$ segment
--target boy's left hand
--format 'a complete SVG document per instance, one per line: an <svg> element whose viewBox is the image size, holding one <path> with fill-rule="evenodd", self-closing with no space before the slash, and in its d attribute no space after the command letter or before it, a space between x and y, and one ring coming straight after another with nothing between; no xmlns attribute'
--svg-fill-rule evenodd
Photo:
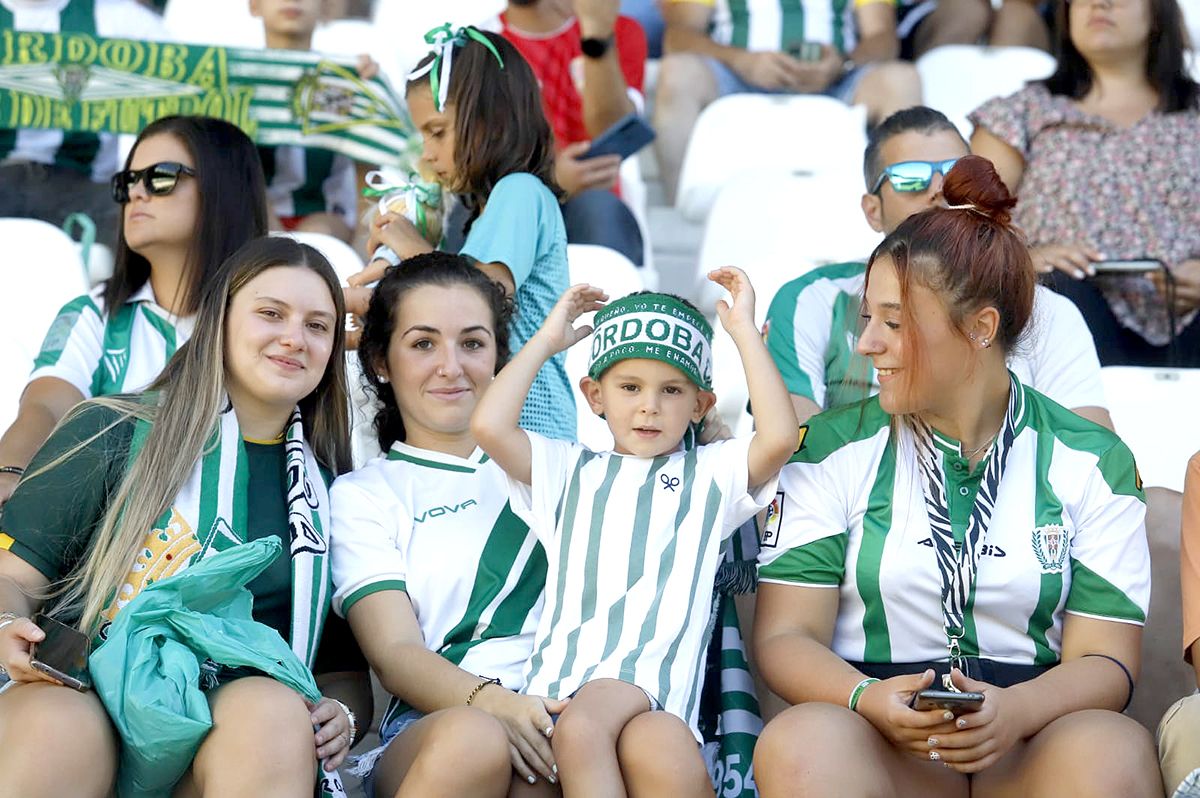
<svg viewBox="0 0 1200 798"><path fill-rule="evenodd" d="M748 330L751 334L758 335L755 319L755 300L754 291L747 275L742 270L732 266L728 266L709 272L708 279L720 285L730 293L732 298L732 306L724 300L717 300L716 310L723 327L732 336Z"/></svg>
<svg viewBox="0 0 1200 798"><path fill-rule="evenodd" d="M365 80L370 80L379 74L380 70L380 66L369 54L363 53L358 56L356 67L359 77Z"/></svg>

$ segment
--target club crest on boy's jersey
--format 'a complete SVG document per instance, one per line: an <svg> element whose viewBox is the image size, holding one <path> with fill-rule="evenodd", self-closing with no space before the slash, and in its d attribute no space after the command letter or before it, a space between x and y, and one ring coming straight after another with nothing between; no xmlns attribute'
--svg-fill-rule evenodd
<svg viewBox="0 0 1200 798"><path fill-rule="evenodd" d="M1032 534L1031 542L1033 551L1041 566L1043 573L1062 573L1065 567L1069 549L1067 532L1062 525L1053 524L1036 527Z"/></svg>
<svg viewBox="0 0 1200 798"><path fill-rule="evenodd" d="M430 508L414 517L415 523L422 523L427 520L437 518L449 514L455 514L467 508L479 504L475 499L468 499L463 502L450 505L443 505Z"/></svg>

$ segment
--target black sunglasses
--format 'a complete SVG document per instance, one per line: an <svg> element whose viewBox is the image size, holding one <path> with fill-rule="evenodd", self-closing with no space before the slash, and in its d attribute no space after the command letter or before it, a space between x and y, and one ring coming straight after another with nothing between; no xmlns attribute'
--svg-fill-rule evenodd
<svg viewBox="0 0 1200 798"><path fill-rule="evenodd" d="M175 189L181 175L196 176L194 169L178 162L160 162L138 170L125 170L117 172L111 179L112 198L119 204L129 203L129 191L140 180L150 195L160 196L169 194Z"/></svg>

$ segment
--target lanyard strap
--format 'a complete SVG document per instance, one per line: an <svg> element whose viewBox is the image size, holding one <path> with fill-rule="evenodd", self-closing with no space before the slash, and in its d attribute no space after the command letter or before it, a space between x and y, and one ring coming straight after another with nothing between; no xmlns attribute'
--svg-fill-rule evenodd
<svg viewBox="0 0 1200 798"><path fill-rule="evenodd" d="M1019 403L1020 385L1010 378L1010 395L1003 427L987 456L986 466L961 545L955 541L949 512L945 474L941 454L933 442L933 431L922 419L914 418L911 426L941 583L943 621L951 667L966 671L960 642L965 634L965 611L976 580L979 557L995 505L995 498L1015 434ZM954 689L948 675L943 680L946 689Z"/></svg>

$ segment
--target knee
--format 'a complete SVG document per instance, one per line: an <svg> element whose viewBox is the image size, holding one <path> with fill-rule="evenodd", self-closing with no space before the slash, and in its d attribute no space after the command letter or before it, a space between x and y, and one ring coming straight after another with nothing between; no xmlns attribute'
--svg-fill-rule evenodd
<svg viewBox="0 0 1200 798"><path fill-rule="evenodd" d="M213 734L207 739L224 742L245 754L247 745L266 766L294 767L299 763L306 767L315 759L315 744L311 717L302 697L292 689L273 679L265 677L247 677L226 685L213 704Z"/></svg>
<svg viewBox="0 0 1200 798"><path fill-rule="evenodd" d="M844 761L843 757L845 750L864 750L865 746L855 741L865 720L843 707L817 701L793 706L781 713L766 725L755 747L754 768L760 781L803 780L803 775L819 776L825 767ZM797 740L804 740L804 745L797 745Z"/></svg>
<svg viewBox="0 0 1200 798"><path fill-rule="evenodd" d="M38 756L48 751L57 750L78 761L114 761L116 754L116 735L107 714L94 693L81 693L55 685L30 684L11 689L9 698L0 711L0 749L24 760L24 752L37 752Z"/></svg>
<svg viewBox="0 0 1200 798"><path fill-rule="evenodd" d="M650 772L660 768L676 769L693 754L699 762L699 748L695 737L687 725L679 717L664 711L654 711L638 715L627 723L618 738L617 751L622 771L631 770Z"/></svg>
<svg viewBox="0 0 1200 798"><path fill-rule="evenodd" d="M711 88L716 82L708 65L702 57L693 53L671 53L661 59L655 98L656 108L662 111L671 109L677 104L687 101L702 101L707 95L716 91Z"/></svg>
<svg viewBox="0 0 1200 798"><path fill-rule="evenodd" d="M431 768L426 772L445 773L453 769L461 772L465 766L481 775L508 777L511 766L508 740L504 729L496 719L482 710L463 706L441 711L435 717L422 745L419 760L422 768Z"/></svg>
<svg viewBox="0 0 1200 798"><path fill-rule="evenodd" d="M920 93L921 81L919 73L913 63L901 61L891 61L876 66L864 79L864 88L870 86L873 91L887 97L911 97Z"/></svg>
<svg viewBox="0 0 1200 798"><path fill-rule="evenodd" d="M1052 762L1088 762L1087 767L1079 769L1072 774L1076 783L1072 792L1079 795L1124 797L1161 794L1161 785L1158 781L1158 764L1153 741L1143 726L1127 716L1107 710L1084 710L1061 718L1042 731L1053 735L1052 750L1048 760ZM1097 757L1096 752L1104 752L1103 757Z"/></svg>

